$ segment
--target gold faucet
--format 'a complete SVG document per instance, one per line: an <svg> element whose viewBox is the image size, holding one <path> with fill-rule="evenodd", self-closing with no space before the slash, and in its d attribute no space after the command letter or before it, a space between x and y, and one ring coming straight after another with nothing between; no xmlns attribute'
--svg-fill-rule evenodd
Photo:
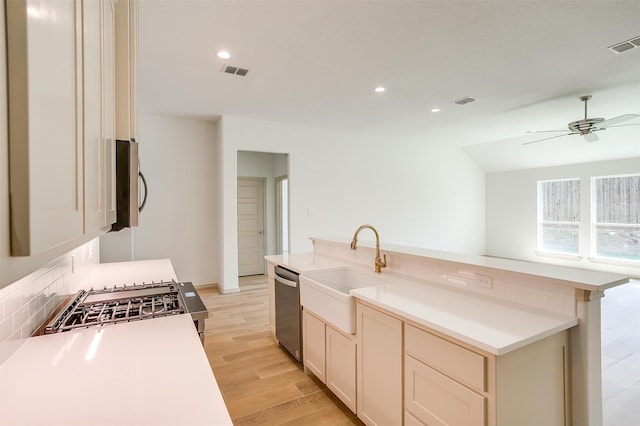
<svg viewBox="0 0 640 426"><path fill-rule="evenodd" d="M357 237L360 231L366 228L370 229L374 232L376 239L376 246L375 269L375 273L381 273L381 269L387 266L386 261L386 255L384 255L384 260L382 260L380 256L379 237L377 230L371 225L361 225L357 230L354 235L353 239L351 243L351 249L356 251L357 247Z"/></svg>

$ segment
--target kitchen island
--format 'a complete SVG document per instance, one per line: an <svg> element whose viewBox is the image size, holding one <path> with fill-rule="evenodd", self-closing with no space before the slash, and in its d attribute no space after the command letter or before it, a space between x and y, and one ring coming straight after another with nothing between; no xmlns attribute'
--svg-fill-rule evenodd
<svg viewBox="0 0 640 426"><path fill-rule="evenodd" d="M181 424L198 425L232 425L231 420L190 315L183 314L139 321L34 337L27 340L0 368L0 425L83 425L146 424L169 425ZM173 269L169 260L97 264L78 289L176 279Z"/></svg>
<svg viewBox="0 0 640 426"><path fill-rule="evenodd" d="M553 414L543 417L548 424L601 426L602 422L600 347L600 300L605 289L628 282L628 277L534 263L448 253L425 249L383 245L387 266L378 276L383 285L352 289L350 293L357 302L358 333L351 339L358 348L358 415L366 423L375 423L363 410L383 408L373 415L385 416L390 406L390 385L400 394L404 391L404 402L396 400L395 414L389 418L379 417L392 424L418 422L414 414L423 414L422 422L430 423L433 412L424 412L425 401L412 392L419 384L436 383L452 392L436 392L444 397L436 406L447 407L447 402L466 400L468 404L476 404L476 413L471 424L504 425L518 413L498 409L498 404L532 410L543 405L527 403L531 395L541 395L540 404L554 404ZM271 265L280 264L312 277L314 271L341 267L374 273L374 244L363 243L356 251L350 249L349 240L342 238L312 238L315 252L267 257ZM362 381L367 362L373 365L366 353L388 351L391 362L384 369L396 371L395 376L383 376L381 381L372 380ZM456 375L455 361L441 364L441 360L471 360L478 366L469 374ZM368 402L362 400L362 389L371 390L377 387L387 390ZM538 359L533 375L513 367ZM382 324L375 334L362 331L363 323L371 330ZM434 360L431 355L434 344L442 358ZM527 381L542 387L527 389ZM453 409L447 413L455 415L465 410ZM439 381L442 372L451 380ZM378 335L385 335L386 339L375 342ZM314 312L305 312L312 322ZM332 327L326 322L326 335ZM477 379L485 376L490 382ZM463 389L475 389L470 394Z"/></svg>

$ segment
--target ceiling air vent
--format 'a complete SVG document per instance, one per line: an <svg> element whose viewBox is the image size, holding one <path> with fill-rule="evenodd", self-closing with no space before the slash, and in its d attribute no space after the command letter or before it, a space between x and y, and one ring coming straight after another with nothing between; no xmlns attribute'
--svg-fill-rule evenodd
<svg viewBox="0 0 640 426"><path fill-rule="evenodd" d="M246 76L249 71L249 70L241 68L228 65L224 65L222 69L222 72L240 76Z"/></svg>
<svg viewBox="0 0 640 426"><path fill-rule="evenodd" d="M464 105L468 103L476 101L476 99L469 97L465 97L458 99L451 102L460 105Z"/></svg>
<svg viewBox="0 0 640 426"><path fill-rule="evenodd" d="M637 47L640 47L640 36L632 39L616 44L612 46L608 47L609 50L617 54L622 53Z"/></svg>

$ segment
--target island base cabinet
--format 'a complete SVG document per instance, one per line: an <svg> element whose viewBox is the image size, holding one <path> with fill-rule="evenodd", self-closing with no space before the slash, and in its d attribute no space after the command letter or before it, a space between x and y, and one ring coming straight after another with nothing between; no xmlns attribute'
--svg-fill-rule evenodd
<svg viewBox="0 0 640 426"><path fill-rule="evenodd" d="M303 351L305 372L310 372L326 385L350 410L356 413L356 341L354 336L347 335L335 329L307 309L303 309Z"/></svg>
<svg viewBox="0 0 640 426"><path fill-rule="evenodd" d="M326 331L326 385L352 412L356 413L356 343L353 337L345 335L327 324Z"/></svg>
<svg viewBox="0 0 640 426"><path fill-rule="evenodd" d="M403 390L402 386L403 378L403 332L402 321L359 302L356 307L357 319L357 371L358 375L357 410L358 417L366 424L372 426L400 426L403 422Z"/></svg>
<svg viewBox="0 0 640 426"><path fill-rule="evenodd" d="M326 383L325 368L325 355L326 351L325 344L325 323L309 311L303 309L303 360L304 368L312 373L324 383Z"/></svg>

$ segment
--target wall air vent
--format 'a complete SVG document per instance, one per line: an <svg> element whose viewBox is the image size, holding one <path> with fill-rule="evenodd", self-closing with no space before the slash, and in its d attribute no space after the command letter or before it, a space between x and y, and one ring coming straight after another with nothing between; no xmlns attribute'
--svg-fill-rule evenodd
<svg viewBox="0 0 640 426"><path fill-rule="evenodd" d="M635 37L635 38L616 44L612 46L608 47L609 50L617 54L625 52L634 48L640 47L640 37Z"/></svg>
<svg viewBox="0 0 640 426"><path fill-rule="evenodd" d="M241 76L246 76L249 71L248 69L245 69L228 65L224 65L221 71L225 73Z"/></svg>
<svg viewBox="0 0 640 426"><path fill-rule="evenodd" d="M470 103L476 101L476 99L469 97L465 97L458 99L451 102L460 105L464 105L468 103Z"/></svg>

